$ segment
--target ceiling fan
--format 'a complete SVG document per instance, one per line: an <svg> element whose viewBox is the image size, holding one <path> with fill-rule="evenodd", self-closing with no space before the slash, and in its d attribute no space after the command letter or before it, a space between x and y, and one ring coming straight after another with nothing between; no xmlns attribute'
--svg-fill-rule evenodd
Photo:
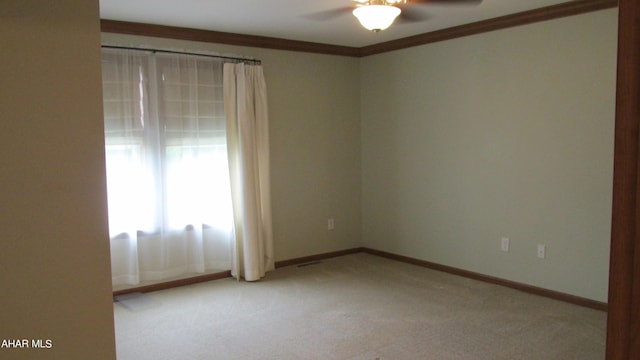
<svg viewBox="0 0 640 360"><path fill-rule="evenodd" d="M430 4L449 5L475 5L480 4L483 0L350 0L355 4L348 6L334 9L313 14L307 17L318 20L327 20L350 11L358 19L362 26L369 30L376 32L384 30L393 24L397 17L404 22L411 22L422 21L426 19L424 15L416 11L413 5L426 5Z"/></svg>

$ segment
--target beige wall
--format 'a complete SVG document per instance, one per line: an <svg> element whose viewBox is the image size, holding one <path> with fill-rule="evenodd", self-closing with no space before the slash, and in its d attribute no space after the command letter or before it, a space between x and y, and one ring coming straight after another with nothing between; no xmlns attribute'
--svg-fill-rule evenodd
<svg viewBox="0 0 640 360"><path fill-rule="evenodd" d="M602 301L607 299L612 180L617 8L466 37L369 57L363 60L361 70L363 201L363 242L365 246ZM511 250L507 254L499 250L502 235L511 238ZM547 245L547 258L536 258L536 246L540 243Z"/></svg>
<svg viewBox="0 0 640 360"><path fill-rule="evenodd" d="M360 144L359 59L345 57L311 54L144 37L110 34L102 34L104 44L148 47L222 54L258 58L263 62L268 91L271 145L273 221L276 260L283 260L346 249L360 246L361 239L360 190ZM335 218L335 230L327 231L327 220L330 216Z"/></svg>
<svg viewBox="0 0 640 360"><path fill-rule="evenodd" d="M100 39L97 1L58 0L54 1L24 0L0 1L0 161L0 228L2 232L0 244L0 339L52 340L52 349L14 349L0 348L0 359L115 359L115 354L105 190L104 149L99 52Z"/></svg>

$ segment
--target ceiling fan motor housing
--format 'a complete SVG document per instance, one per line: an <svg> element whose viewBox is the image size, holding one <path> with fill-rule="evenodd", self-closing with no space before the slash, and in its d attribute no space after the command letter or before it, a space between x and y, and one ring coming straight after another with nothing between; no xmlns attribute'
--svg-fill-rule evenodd
<svg viewBox="0 0 640 360"><path fill-rule="evenodd" d="M354 0L357 2L367 5L393 5L406 3L406 0L363 0L365 1L358 0Z"/></svg>

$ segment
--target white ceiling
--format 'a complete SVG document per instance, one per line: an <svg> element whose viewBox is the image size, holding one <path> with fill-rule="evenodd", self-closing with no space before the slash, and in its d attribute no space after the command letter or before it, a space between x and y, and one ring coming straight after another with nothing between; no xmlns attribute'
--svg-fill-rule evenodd
<svg viewBox="0 0 640 360"><path fill-rule="evenodd" d="M332 19L322 21L311 15L352 5L352 0L100 0L100 13L102 19L116 20L164 25L269 37L355 47L360 47L474 22L571 1L564 0L484 0L478 5L466 5L418 4L410 5L412 12L422 15L427 19L419 22L393 24L388 30L377 33L370 32L361 27L354 16L348 11Z"/></svg>

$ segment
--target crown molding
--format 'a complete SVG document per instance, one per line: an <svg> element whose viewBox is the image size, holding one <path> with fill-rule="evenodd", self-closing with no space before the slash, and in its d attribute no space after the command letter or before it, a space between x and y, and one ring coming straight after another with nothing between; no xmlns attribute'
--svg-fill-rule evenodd
<svg viewBox="0 0 640 360"><path fill-rule="evenodd" d="M353 47L325 44L268 37L251 35L247 35L224 32L161 25L101 19L101 31L103 32L166 38L213 43L291 51L326 54L355 57L359 57L359 48Z"/></svg>
<svg viewBox="0 0 640 360"><path fill-rule="evenodd" d="M161 25L101 19L101 31L105 32L195 41L252 47L354 57L362 57L466 36L574 15L616 7L619 0L578 0L486 20L436 31L363 47L352 47L251 35L246 35L231 33Z"/></svg>
<svg viewBox="0 0 640 360"><path fill-rule="evenodd" d="M359 48L360 52L360 56L367 56L436 42L453 39L486 32L539 22L595 11L616 7L619 0L579 0L541 8L509 15L463 25L395 40L376 44Z"/></svg>

